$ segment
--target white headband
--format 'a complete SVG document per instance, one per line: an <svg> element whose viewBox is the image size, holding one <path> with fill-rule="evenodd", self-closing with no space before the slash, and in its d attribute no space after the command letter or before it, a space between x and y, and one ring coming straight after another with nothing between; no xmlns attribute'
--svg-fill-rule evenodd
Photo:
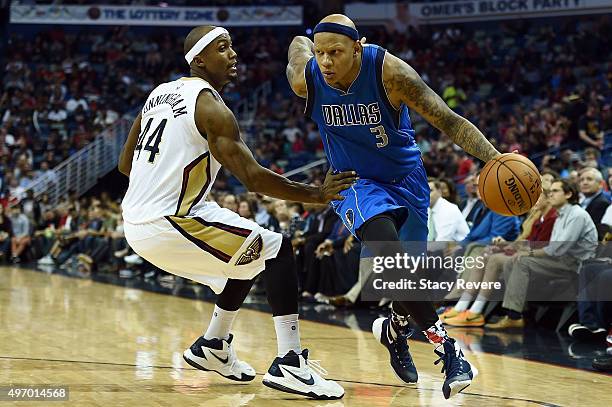
<svg viewBox="0 0 612 407"><path fill-rule="evenodd" d="M189 51L185 56L187 63L190 64L195 56L199 54L203 49L219 36L223 34L229 34L225 28L221 27L216 27L201 38Z"/></svg>

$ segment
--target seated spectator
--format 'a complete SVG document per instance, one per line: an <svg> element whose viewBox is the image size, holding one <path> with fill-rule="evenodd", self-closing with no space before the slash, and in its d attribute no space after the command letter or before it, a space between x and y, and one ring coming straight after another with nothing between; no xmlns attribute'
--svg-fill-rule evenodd
<svg viewBox="0 0 612 407"><path fill-rule="evenodd" d="M304 230L305 224L305 218L302 216L306 214L306 212L302 203L296 202L292 202L287 205L288 209L289 221L289 226L288 237L294 238L298 232Z"/></svg>
<svg viewBox="0 0 612 407"><path fill-rule="evenodd" d="M13 231L13 235L11 241L11 254L13 263L19 263L21 260L22 253L29 247L31 240L31 224L27 216L23 213L20 205L15 205L11 211L11 222Z"/></svg>
<svg viewBox="0 0 612 407"><path fill-rule="evenodd" d="M474 242L485 244L491 243L493 238L500 237L507 241L513 241L519 234L520 223L518 217L514 216L508 216L500 215L487 208L483 205L477 211L474 218L474 224L469 233L462 242L465 245Z"/></svg>
<svg viewBox="0 0 612 407"><path fill-rule="evenodd" d="M612 336L612 297L609 290L612 286L612 270L610 257L589 260L585 263L580 271L579 278L578 310L579 322L572 324L568 327L568 332L571 337L577 340L587 341L600 340L602 345L608 333ZM606 247L607 251L610 252L611 247Z"/></svg>
<svg viewBox="0 0 612 407"><path fill-rule="evenodd" d="M254 214L255 222L259 225L265 227L269 224L270 220L270 214L265 203L264 204L264 199L270 200L270 198L264 197L260 195L255 193L249 192L248 195L249 199L257 208Z"/></svg>
<svg viewBox="0 0 612 407"><path fill-rule="evenodd" d="M299 233L293 240L294 246L296 250L296 262L298 266L300 285L302 292L304 289L306 280L311 273L311 269L316 268L316 251L319 246L331 233L335 223L338 218L332 208L328 205L321 205L309 204L305 206L309 214L306 220L303 233Z"/></svg>
<svg viewBox="0 0 612 407"><path fill-rule="evenodd" d="M38 256L35 257L40 257L49 252L55 240L59 220L53 210L48 210L43 213L41 221L36 225L32 241L33 252Z"/></svg>
<svg viewBox="0 0 612 407"><path fill-rule="evenodd" d="M449 202L456 205L458 203L457 190L454 182L448 179L439 179L440 186L441 196Z"/></svg>
<svg viewBox="0 0 612 407"><path fill-rule="evenodd" d="M34 197L34 190L27 190L25 196L20 203L23 209L23 213L27 216L31 223L31 224L35 225L42 221L41 216L40 205L38 201Z"/></svg>
<svg viewBox="0 0 612 407"><path fill-rule="evenodd" d="M228 209L234 212L238 212L238 204L236 198L236 196L232 194L226 194L222 201L221 207Z"/></svg>
<svg viewBox="0 0 612 407"><path fill-rule="evenodd" d="M115 250L112 243L113 235L117 239L116 229L121 217L118 208L113 209L105 206L104 207L101 202L92 207L94 212L94 216L98 216L102 220L102 224L99 230L89 233L93 239L90 250L83 255L80 259L84 263L84 267L89 271L97 271L105 267ZM118 236L122 237L121 232Z"/></svg>
<svg viewBox="0 0 612 407"><path fill-rule="evenodd" d="M279 221L274 215L275 211L274 204L276 200L270 197L264 196L261 201L262 204L260 210L256 215L256 219L259 219L258 224L267 229L276 232L280 232L280 226Z"/></svg>
<svg viewBox="0 0 612 407"><path fill-rule="evenodd" d="M604 141L604 137L599 109L598 105L590 104L585 115L580 118L578 122L578 129L581 147L593 147L599 150L603 150Z"/></svg>
<svg viewBox="0 0 612 407"><path fill-rule="evenodd" d="M122 261L129 253L130 248L125 237L123 225L123 220L120 215L114 229L110 234L110 251L112 255L109 255L109 271L115 273L119 271Z"/></svg>
<svg viewBox="0 0 612 407"><path fill-rule="evenodd" d="M612 204L607 207L601 220L601 224L603 225L603 229L606 230L606 234L610 233L612 229ZM604 240L608 240L605 234L604 236Z"/></svg>
<svg viewBox="0 0 612 407"><path fill-rule="evenodd" d="M278 222L278 232L289 238L292 238L290 230L291 222L290 214L288 209L286 201L278 199L272 204L272 218Z"/></svg>
<svg viewBox="0 0 612 407"><path fill-rule="evenodd" d="M519 234L520 223L518 217L514 216L506 216L500 215L492 211L483 204L479 205L475 205L472 216L473 220L473 225L469 233L461 242L464 247L471 243L490 244L493 238L500 237L507 241L513 241ZM474 185L478 186L479 176L474 177ZM480 202L480 196L477 189L477 196ZM468 250L466 249L466 255Z"/></svg>
<svg viewBox="0 0 612 407"><path fill-rule="evenodd" d="M600 151L592 147L589 147L584 149L584 158L583 162L585 167L589 167L599 169L601 166L600 159L601 155Z"/></svg>
<svg viewBox="0 0 612 407"><path fill-rule="evenodd" d="M5 207L2 205L0 205L0 260L7 259L10 253L12 237L13 233L11 221L9 217L5 215Z"/></svg>
<svg viewBox="0 0 612 407"><path fill-rule="evenodd" d="M82 226L78 234L79 240L73 253L77 255L77 259L81 262L85 272L90 272L96 264L101 258L103 253L110 247L106 240L107 236L114 227L114 220L106 215L105 209L101 208L99 200L92 200L92 203L87 212L87 221Z"/></svg>
<svg viewBox="0 0 612 407"><path fill-rule="evenodd" d="M469 232L469 228L457 205L448 201L442 197L440 188L442 184L435 178L429 178L430 198L430 211L428 221L429 221L428 228L429 228L428 241L435 242L454 242L461 241L466 237Z"/></svg>
<svg viewBox="0 0 612 407"><path fill-rule="evenodd" d="M598 240L602 240L608 227L604 227L601 221L610 203L601 186L603 179L601 172L595 168L588 167L582 170L579 174L579 184L581 195L580 206L588 212L597 228L598 234Z"/></svg>
<svg viewBox="0 0 612 407"><path fill-rule="evenodd" d="M571 337L578 340L586 340L597 339L605 337L607 331L612 346L612 302L609 294L612 283L611 263L612 255L612 234L609 230L612 226L612 203L607 209L601 221L604 226L608 228L603 241L598 249L596 258L585 262L579 275L578 310L579 323L571 324L568 328L568 332Z"/></svg>
<svg viewBox="0 0 612 407"><path fill-rule="evenodd" d="M559 179L561 178L559 174L553 171L549 170L544 170L546 171L541 171L540 175L541 175L542 184L546 184L550 186L554 180Z"/></svg>
<svg viewBox="0 0 612 407"><path fill-rule="evenodd" d="M357 269L349 271L344 267L336 267L346 262L343 251L346 239L349 237L350 233L343 224L342 220L336 217L332 230L318 246L315 250L313 259L311 259L306 277L302 298L309 300L313 299L318 300L322 295L326 296L339 294L344 292L353 285L356 279L356 273Z"/></svg>
<svg viewBox="0 0 612 407"><path fill-rule="evenodd" d="M463 181L466 195L466 199L460 202L458 206L462 213L462 215L467 222L469 216L479 201L477 194L478 186L477 182L475 185L474 180L476 179L474 175L468 175Z"/></svg>
<svg viewBox="0 0 612 407"><path fill-rule="evenodd" d="M474 267L469 277L469 281L476 282L494 282L499 281L499 277L506 266L511 266L512 257L525 241L532 242L545 242L549 241L557 214L556 209L551 206L547 196L550 185L543 183L543 192L538 201L530 211L522 226L522 231L514 244L510 244L504 239L500 237L493 239L493 246L489 246L485 252L485 267ZM485 322L483 310L490 297L490 290L484 288L467 290L463 292L458 302L440 315L441 320L446 324L453 326L483 326ZM474 301L470 307L472 300Z"/></svg>
<svg viewBox="0 0 612 407"><path fill-rule="evenodd" d="M522 250L514 254L513 266L506 278L506 289L502 305L506 315L496 323L486 325L492 329L521 328L525 325L522 315L525 304L530 281L536 278L576 280L580 264L594 256L597 245L597 233L595 225L587 212L578 205L578 197L576 188L563 179L553 182L549 194L550 205L557 210L558 215L553 227L550 242L545 248Z"/></svg>
<svg viewBox="0 0 612 407"><path fill-rule="evenodd" d="M79 239L80 233L80 229L87 220L86 215L80 216L74 204L68 204L70 205L65 213L60 216L56 238L49 252L42 258L38 262L39 265L46 265L61 264L69 258L76 249Z"/></svg>
<svg viewBox="0 0 612 407"><path fill-rule="evenodd" d="M252 204L249 200L244 199L239 202L238 207L238 214L242 217L250 220L254 220L255 213L256 211Z"/></svg>

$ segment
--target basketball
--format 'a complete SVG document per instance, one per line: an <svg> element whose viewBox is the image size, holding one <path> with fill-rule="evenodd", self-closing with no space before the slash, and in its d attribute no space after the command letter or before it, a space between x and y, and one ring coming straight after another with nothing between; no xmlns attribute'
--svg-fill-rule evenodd
<svg viewBox="0 0 612 407"><path fill-rule="evenodd" d="M527 158L515 153L506 153L497 158L490 160L485 166L480 174L478 186L481 199L488 208L497 213L506 216L521 215L529 211L538 200L541 193L541 178L536 166Z"/></svg>

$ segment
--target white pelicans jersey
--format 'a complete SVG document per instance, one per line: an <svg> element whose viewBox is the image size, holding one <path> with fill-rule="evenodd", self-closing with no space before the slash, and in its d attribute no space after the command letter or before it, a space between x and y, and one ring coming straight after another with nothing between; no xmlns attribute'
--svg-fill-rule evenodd
<svg viewBox="0 0 612 407"><path fill-rule="evenodd" d="M197 129L195 121L195 111L197 99L202 90L207 89L222 99L207 81L199 78L183 78L170 82L164 83L155 88L148 97L142 110L141 130L135 150L129 177L129 186L122 203L123 216L126 221L135 224L144 223L167 216L188 216L202 205L214 182L221 165L210 153L207 140Z"/></svg>

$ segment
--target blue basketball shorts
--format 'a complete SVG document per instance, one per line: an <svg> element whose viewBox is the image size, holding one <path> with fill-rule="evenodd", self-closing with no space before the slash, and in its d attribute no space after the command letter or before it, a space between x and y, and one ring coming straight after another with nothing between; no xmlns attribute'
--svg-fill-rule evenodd
<svg viewBox="0 0 612 407"><path fill-rule="evenodd" d="M422 164L416 167L411 173L398 182L388 183L366 179L359 179L355 185L339 193L346 198L341 201L332 201L331 205L351 233L356 237L359 229L367 220L386 212L400 210L402 214L403 223L399 231L400 241L427 241L428 229L428 210L430 198L430 191L425 170Z"/></svg>

